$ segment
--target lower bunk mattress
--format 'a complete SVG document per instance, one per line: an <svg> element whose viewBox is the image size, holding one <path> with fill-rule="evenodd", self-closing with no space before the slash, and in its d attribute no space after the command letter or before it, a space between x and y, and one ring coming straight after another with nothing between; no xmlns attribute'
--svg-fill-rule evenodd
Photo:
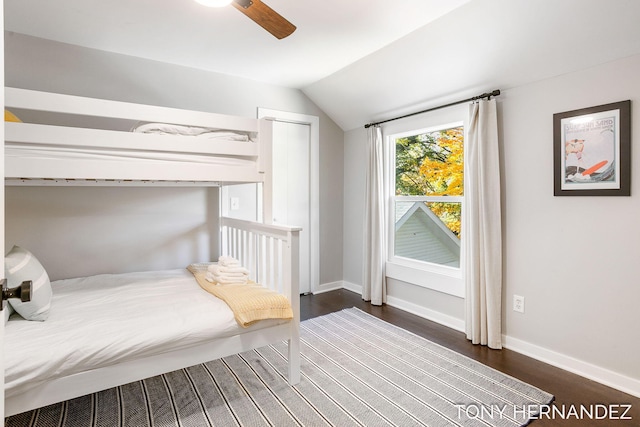
<svg viewBox="0 0 640 427"><path fill-rule="evenodd" d="M105 274L82 278L52 281L53 297L49 318L42 322L24 320L15 313L5 325L5 396L10 397L34 388L48 380L165 352L184 349L212 340L258 330L286 322L278 319L262 320L246 328L240 327L226 303L202 289L187 269L117 274Z"/></svg>

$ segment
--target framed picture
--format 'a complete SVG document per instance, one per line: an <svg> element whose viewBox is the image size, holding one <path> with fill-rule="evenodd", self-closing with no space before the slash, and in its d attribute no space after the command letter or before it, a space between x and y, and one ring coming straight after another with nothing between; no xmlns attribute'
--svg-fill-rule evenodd
<svg viewBox="0 0 640 427"><path fill-rule="evenodd" d="M630 100L620 102L560 113L553 114L554 134L554 196L630 196Z"/></svg>

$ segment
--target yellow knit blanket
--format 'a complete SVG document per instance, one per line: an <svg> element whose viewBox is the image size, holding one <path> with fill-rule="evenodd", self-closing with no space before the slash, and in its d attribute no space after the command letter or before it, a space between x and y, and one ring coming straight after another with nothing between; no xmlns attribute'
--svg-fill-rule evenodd
<svg viewBox="0 0 640 427"><path fill-rule="evenodd" d="M187 268L194 276L198 283L203 289L224 301L233 312L237 323L245 328L260 320L267 319L283 319L288 320L293 318L293 312L287 297L254 282L246 284L220 284L212 283L206 280L207 267L211 263L198 263L190 264Z"/></svg>

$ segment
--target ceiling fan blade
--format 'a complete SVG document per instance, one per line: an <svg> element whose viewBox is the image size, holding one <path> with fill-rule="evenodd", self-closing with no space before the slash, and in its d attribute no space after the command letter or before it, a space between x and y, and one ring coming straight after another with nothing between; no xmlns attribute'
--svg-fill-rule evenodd
<svg viewBox="0 0 640 427"><path fill-rule="evenodd" d="M274 36L279 39L283 39L291 34L296 30L295 26L260 0L234 0L232 4L235 8L239 10Z"/></svg>

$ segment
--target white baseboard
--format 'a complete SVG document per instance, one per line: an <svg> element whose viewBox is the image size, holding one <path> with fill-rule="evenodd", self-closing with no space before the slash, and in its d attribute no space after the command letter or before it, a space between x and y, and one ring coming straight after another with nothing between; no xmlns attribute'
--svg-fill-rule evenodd
<svg viewBox="0 0 640 427"><path fill-rule="evenodd" d="M465 331L465 327L464 320L459 319L421 306L398 298L387 296L387 304L424 318L435 322L456 330L463 332Z"/></svg>
<svg viewBox="0 0 640 427"><path fill-rule="evenodd" d="M608 386L637 397L640 397L640 380L629 377L572 357L535 345L519 339L503 335L503 341L504 347L540 361Z"/></svg>
<svg viewBox="0 0 640 427"><path fill-rule="evenodd" d="M504 347L537 360L597 382L636 397L640 397L640 380L626 376L598 366L527 342L519 339L503 335L503 343ZM464 332L465 328L464 320L459 319L418 305L395 297L387 297L387 304L400 309L459 331ZM362 295L362 286L344 281L336 282L330 285L341 283L343 288Z"/></svg>
<svg viewBox="0 0 640 427"><path fill-rule="evenodd" d="M343 287L348 290L359 294L362 295L363 291L362 290L362 286L350 282L344 281L343 282Z"/></svg>
<svg viewBox="0 0 640 427"><path fill-rule="evenodd" d="M318 289L316 289L311 293L315 294L319 294L335 290L346 288L345 283L344 281L335 281L337 282L332 282L321 284L319 285Z"/></svg>
<svg viewBox="0 0 640 427"><path fill-rule="evenodd" d="M407 312L438 323L456 330L464 332L464 321L424 307L409 302L398 298L387 296L387 300L386 304L393 307L398 308ZM342 281L343 288L362 295L362 286L345 281Z"/></svg>

